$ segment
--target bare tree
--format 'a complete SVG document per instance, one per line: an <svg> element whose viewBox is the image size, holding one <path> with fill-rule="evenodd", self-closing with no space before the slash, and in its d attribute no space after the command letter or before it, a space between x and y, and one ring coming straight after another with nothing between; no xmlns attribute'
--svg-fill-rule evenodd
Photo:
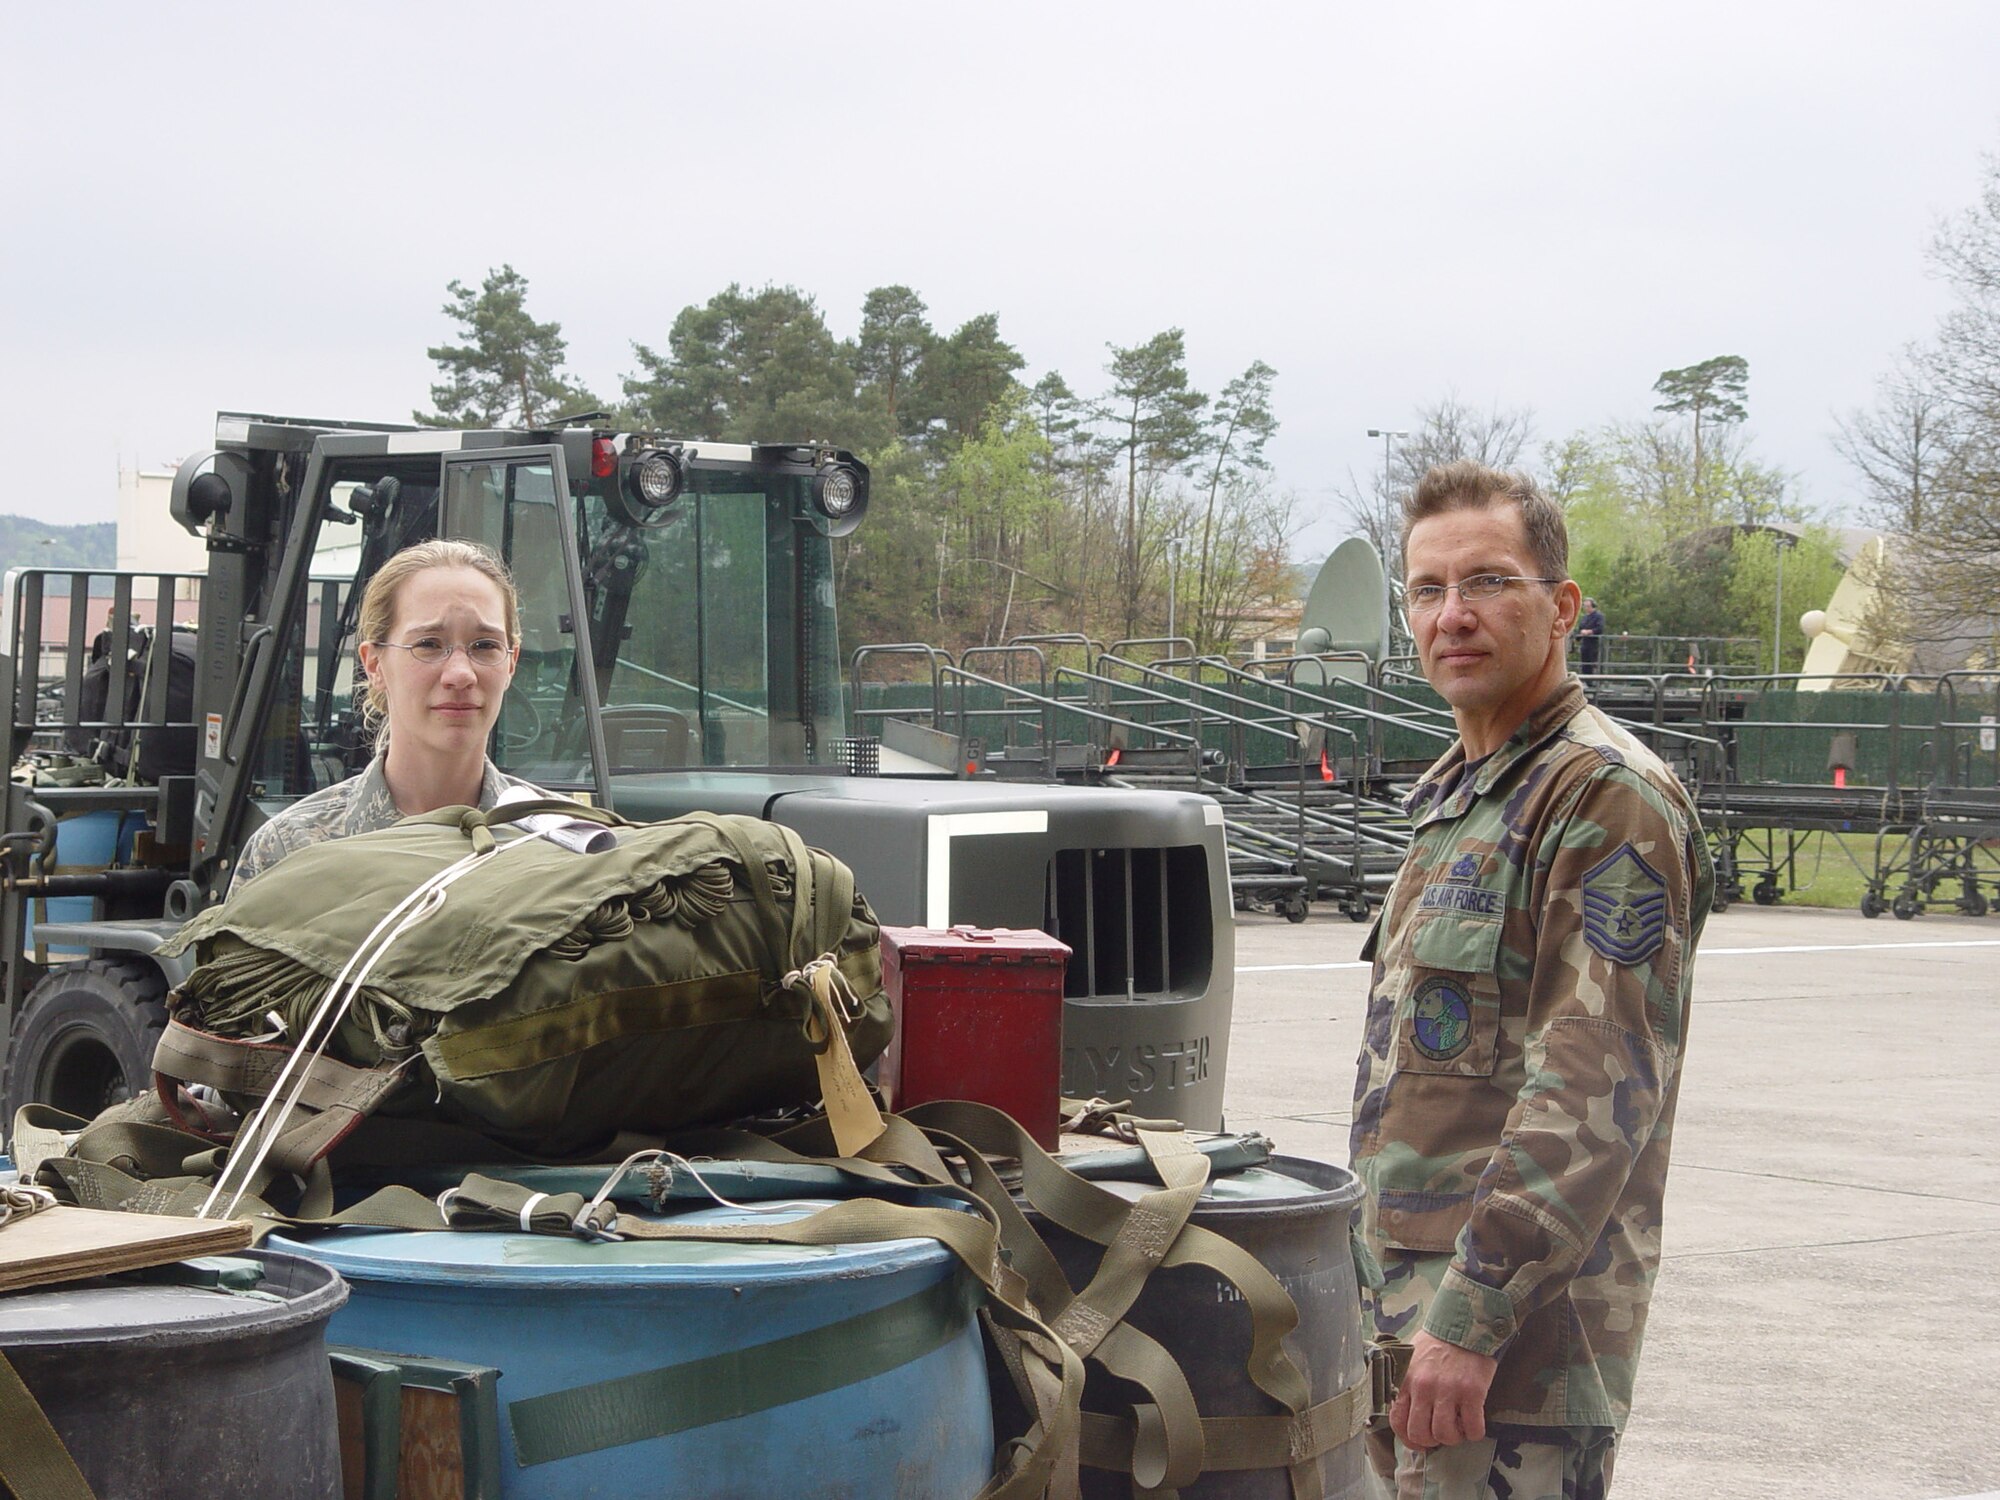
<svg viewBox="0 0 2000 1500"><path fill-rule="evenodd" d="M1922 532L1925 519L1925 503L1936 475L1948 463L1961 435L1960 412L1939 390L1933 353L1912 347L1904 352L1896 369L1879 381L1876 407L1852 412L1839 421L1835 445L1862 479L1870 520L1890 531Z"/></svg>
<svg viewBox="0 0 2000 1500"><path fill-rule="evenodd" d="M1534 416L1530 408L1479 410L1452 393L1418 410L1408 437L1391 446L1387 471L1374 473L1364 487L1352 476L1335 491L1347 518L1357 531L1376 545L1392 578L1401 577L1402 502L1426 472L1437 465L1470 457L1502 471L1517 467L1534 431Z"/></svg>
<svg viewBox="0 0 2000 1500"><path fill-rule="evenodd" d="M1891 536L1890 556L1876 580L1884 614L1910 646L1933 645L1933 662L1956 665L1979 642L1987 655L2000 620L2000 157L1989 156L1979 199L1940 228L1929 246L1929 259L1956 296L1930 345L1906 350L1880 387L1875 407L1843 420L1838 443L1863 482L1869 519Z"/></svg>

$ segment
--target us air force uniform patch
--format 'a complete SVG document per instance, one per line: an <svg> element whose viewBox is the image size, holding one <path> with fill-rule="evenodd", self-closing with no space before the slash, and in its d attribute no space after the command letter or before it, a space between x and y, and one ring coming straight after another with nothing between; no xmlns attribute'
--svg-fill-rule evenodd
<svg viewBox="0 0 2000 1500"><path fill-rule="evenodd" d="M1642 962L1661 946L1667 925L1667 881L1627 843L1584 874L1582 882L1583 932L1590 947L1612 962L1629 966Z"/></svg>

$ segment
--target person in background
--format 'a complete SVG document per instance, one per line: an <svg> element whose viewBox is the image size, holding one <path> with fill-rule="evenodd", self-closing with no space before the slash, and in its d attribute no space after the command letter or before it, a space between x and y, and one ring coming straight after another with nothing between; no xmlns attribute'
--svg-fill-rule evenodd
<svg viewBox="0 0 2000 1500"><path fill-rule="evenodd" d="M1579 645L1579 672L1585 676L1596 675L1601 669L1604 638L1606 631L1606 621L1594 598L1586 597L1583 601L1583 612L1576 629Z"/></svg>
<svg viewBox="0 0 2000 1500"><path fill-rule="evenodd" d="M1359 1226L1385 1277L1363 1296L1371 1336L1406 1346L1408 1365L1387 1421L1369 1431L1370 1460L1385 1493L1399 1500L1487 1500L1493 1496L1602 1500L1626 1417L1661 1243L1662 1205L1697 941L1713 897L1713 871L1691 802L1671 772L1639 741L1589 703L1564 661L1581 594L1569 577L1563 514L1529 479L1466 460L1430 470L1405 502L1406 606L1425 675L1452 708L1459 738L1408 797L1413 841L1362 955L1374 962L1351 1127L1352 1165L1366 1188Z"/></svg>
<svg viewBox="0 0 2000 1500"><path fill-rule="evenodd" d="M508 787L522 784L500 772L486 756L486 746L518 661L520 633L517 593L506 564L485 548L463 541L435 539L406 548L386 561L366 586L358 621L358 654L365 679L364 720L375 732L375 755L360 775L305 797L274 816L246 840L232 880L238 888L289 854L312 843L383 829L409 816L456 804L491 809Z"/></svg>

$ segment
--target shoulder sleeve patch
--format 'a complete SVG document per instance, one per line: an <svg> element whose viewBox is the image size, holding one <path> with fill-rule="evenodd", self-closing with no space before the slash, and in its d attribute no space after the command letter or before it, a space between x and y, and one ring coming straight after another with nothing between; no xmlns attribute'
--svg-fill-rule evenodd
<svg viewBox="0 0 2000 1500"><path fill-rule="evenodd" d="M1623 965L1636 965L1649 957L1662 945L1668 918L1668 882L1627 843L1585 873L1582 882L1583 930L1588 945L1608 960Z"/></svg>

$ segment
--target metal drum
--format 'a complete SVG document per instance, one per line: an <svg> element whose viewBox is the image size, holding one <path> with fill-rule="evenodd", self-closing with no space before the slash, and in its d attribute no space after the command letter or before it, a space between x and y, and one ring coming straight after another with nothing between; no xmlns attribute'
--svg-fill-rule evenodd
<svg viewBox="0 0 2000 1500"><path fill-rule="evenodd" d="M518 1233L343 1231L284 1243L340 1271L354 1291L330 1332L339 1344L497 1369L499 1493L513 1500L668 1497L691 1500L762 1496L958 1500L975 1495L993 1472L994 1445L975 1284L950 1252L927 1238L826 1247L635 1240L609 1243ZM799 1216L825 1203L792 1201L776 1216L712 1207L687 1213L688 1222L738 1224Z"/></svg>
<svg viewBox="0 0 2000 1500"><path fill-rule="evenodd" d="M0 1347L44 1410L99 1500L335 1500L343 1493L333 1388L323 1337L328 1319L347 1296L339 1278L323 1266L281 1254L247 1252L226 1261L255 1262L263 1271L239 1289L199 1286L181 1272L179 1281L114 1278L13 1293L0 1299Z"/></svg>
<svg viewBox="0 0 2000 1500"><path fill-rule="evenodd" d="M1350 1243L1350 1220L1363 1195L1360 1181L1344 1168L1300 1158L1273 1157L1267 1165L1216 1177L1205 1190L1190 1221L1244 1247L1281 1282L1299 1308L1300 1324L1286 1345L1308 1376L1313 1403L1325 1401L1360 1379L1366 1362L1357 1278ZM1283 1409L1255 1386L1246 1372L1252 1332L1248 1311L1231 1285L1206 1268L1192 1265L1157 1269L1126 1320L1162 1343L1181 1365L1203 1416L1279 1415ZM1292 1500L1292 1487L1285 1469L1207 1473L1178 1492L1184 1500ZM1364 1439L1357 1437L1323 1454L1319 1461L1326 1500L1370 1494ZM1032 1216L1073 1286L1083 1288L1095 1272L1102 1249ZM1092 1366L1083 1399L1086 1410L1126 1415L1145 1393ZM1085 1468L1082 1493L1093 1500L1129 1500L1132 1482L1125 1474ZM1157 1189L1158 1183L1108 1181L1097 1184L1131 1199Z"/></svg>

